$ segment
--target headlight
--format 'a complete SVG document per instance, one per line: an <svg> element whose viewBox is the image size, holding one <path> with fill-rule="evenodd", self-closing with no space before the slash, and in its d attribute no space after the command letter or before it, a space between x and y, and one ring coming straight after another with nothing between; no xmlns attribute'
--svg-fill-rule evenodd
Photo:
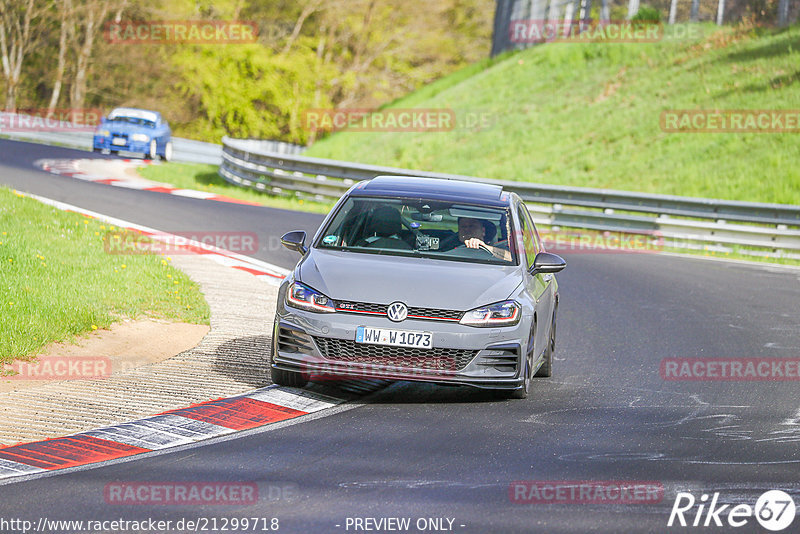
<svg viewBox="0 0 800 534"><path fill-rule="evenodd" d="M463 317L460 321L460 324L478 327L487 327L510 326L518 324L521 316L521 309L519 304L514 301L510 300L473 309L465 313Z"/></svg>
<svg viewBox="0 0 800 534"><path fill-rule="evenodd" d="M99 130L95 132L95 135L103 137L109 137L110 135L110 131L108 130Z"/></svg>
<svg viewBox="0 0 800 534"><path fill-rule="evenodd" d="M131 139L136 142L145 142L149 141L149 139L148 135L139 133L138 133L131 135Z"/></svg>
<svg viewBox="0 0 800 534"><path fill-rule="evenodd" d="M294 282L288 289L286 295L286 305L314 312L335 312L333 302L326 296L298 282Z"/></svg>

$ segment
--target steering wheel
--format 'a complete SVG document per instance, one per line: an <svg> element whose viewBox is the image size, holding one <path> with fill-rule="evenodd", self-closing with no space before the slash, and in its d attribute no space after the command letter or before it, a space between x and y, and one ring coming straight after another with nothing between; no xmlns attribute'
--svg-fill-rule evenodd
<svg viewBox="0 0 800 534"><path fill-rule="evenodd" d="M453 251L460 251L458 252L468 251L472 254L482 252L491 256L493 256L492 252L487 248L483 247L473 248L467 247L465 243L461 243L461 244L450 250Z"/></svg>

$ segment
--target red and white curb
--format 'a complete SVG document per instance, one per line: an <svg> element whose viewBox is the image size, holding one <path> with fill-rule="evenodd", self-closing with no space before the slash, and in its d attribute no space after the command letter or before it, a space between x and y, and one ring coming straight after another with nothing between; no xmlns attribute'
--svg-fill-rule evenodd
<svg viewBox="0 0 800 534"><path fill-rule="evenodd" d="M313 392L275 386L270 386L244 395L214 400L134 421L58 438L0 448L0 479L34 474L97 463L165 449L292 419L330 408L342 403L345 399Z"/></svg>
<svg viewBox="0 0 800 534"><path fill-rule="evenodd" d="M34 165L45 171L86 181L139 190L164 193L178 196L248 205L261 206L257 203L233 198L222 195L197 190L176 188L171 185L142 178L121 175L116 177L110 177L105 174L86 172L80 167L87 164L95 164L99 162L106 162L110 165L121 165L128 168L133 168L144 165L159 164L152 160L133 160L129 159L117 160L71 159L41 159L34 162Z"/></svg>
<svg viewBox="0 0 800 534"><path fill-rule="evenodd" d="M61 210L74 212L103 221L124 230L128 230L140 233L152 239L167 243L173 248L181 248L187 251L203 254L220 264L226 266L247 272L277 286L290 272L278 266L250 257L219 248L200 242L183 238L144 226L101 214L72 205L33 194L16 191L17 194L32 198ZM184 243L179 246L174 243Z"/></svg>

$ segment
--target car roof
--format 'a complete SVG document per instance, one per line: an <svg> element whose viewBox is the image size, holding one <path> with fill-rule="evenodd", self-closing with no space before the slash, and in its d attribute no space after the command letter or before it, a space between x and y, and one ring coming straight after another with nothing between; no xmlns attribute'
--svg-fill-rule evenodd
<svg viewBox="0 0 800 534"><path fill-rule="evenodd" d="M109 113L108 118L113 119L117 117L127 117L148 120L156 123L160 118L160 113L155 111L147 110L136 108L129 108L119 107L121 108L116 108Z"/></svg>
<svg viewBox="0 0 800 534"><path fill-rule="evenodd" d="M370 180L362 182L350 192L351 196L385 197L450 201L459 201L467 203L491 206L509 206L508 195L503 194L503 190L501 186L466 181L434 178L399 176L379 176Z"/></svg>

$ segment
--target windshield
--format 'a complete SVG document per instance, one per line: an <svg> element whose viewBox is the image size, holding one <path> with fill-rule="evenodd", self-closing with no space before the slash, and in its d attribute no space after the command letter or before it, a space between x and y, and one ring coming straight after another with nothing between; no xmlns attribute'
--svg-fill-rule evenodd
<svg viewBox="0 0 800 534"><path fill-rule="evenodd" d="M128 124L132 124L146 127L151 128L155 128L156 125L155 122L142 118L130 117L122 116L118 116L107 120L109 122L119 124L123 123Z"/></svg>
<svg viewBox="0 0 800 534"><path fill-rule="evenodd" d="M517 255L513 245L509 246L510 218L506 209L447 202L422 200L351 197L342 206L326 228L317 244L317 248L344 250L356 252L403 256L419 256L446 260L507 265L517 264Z"/></svg>

